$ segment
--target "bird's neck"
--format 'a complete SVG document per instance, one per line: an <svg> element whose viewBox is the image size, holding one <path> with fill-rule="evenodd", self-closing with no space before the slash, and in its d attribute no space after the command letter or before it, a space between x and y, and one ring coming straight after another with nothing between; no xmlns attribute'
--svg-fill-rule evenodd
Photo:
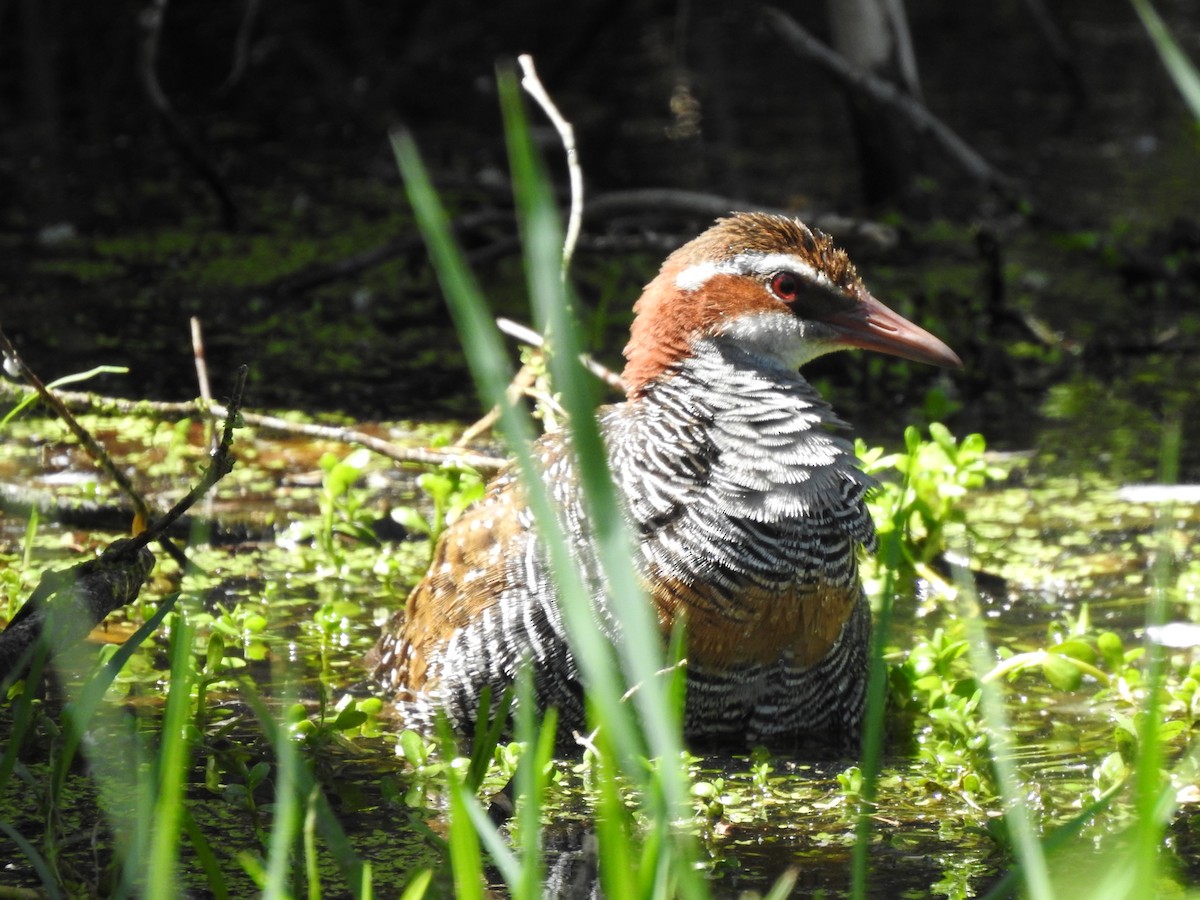
<svg viewBox="0 0 1200 900"><path fill-rule="evenodd" d="M718 337L695 341L692 354L647 393L647 401L676 407L679 413L705 423L710 438L727 457L770 461L785 481L795 466L826 465L839 461L852 466L855 459L850 441L829 431L846 425L798 371L755 345L750 347Z"/></svg>
<svg viewBox="0 0 1200 900"><path fill-rule="evenodd" d="M855 541L870 543L870 526L860 498L875 483L858 469L851 442L828 429L844 425L799 372L784 368L777 360L725 339L707 338L694 342L691 354L647 387L615 425L616 430L628 429L613 460L614 474L622 480L636 520L646 524L676 505L698 502L720 506L724 518L784 526L788 522L836 519L845 521Z"/></svg>

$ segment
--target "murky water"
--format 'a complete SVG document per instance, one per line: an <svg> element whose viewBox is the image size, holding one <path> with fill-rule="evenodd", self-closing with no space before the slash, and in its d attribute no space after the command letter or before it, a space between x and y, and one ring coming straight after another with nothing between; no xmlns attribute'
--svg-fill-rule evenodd
<svg viewBox="0 0 1200 900"><path fill-rule="evenodd" d="M207 721L212 732L228 728L228 738L206 742L191 791L199 823L221 835L222 846L251 847L270 786L248 791L239 781L237 758L270 757L237 690L237 678L249 675L267 700L282 706L299 700L312 716L323 701L331 707L348 691L365 696L361 660L386 612L399 602L422 564L424 544L392 539L375 548L338 539L335 559L310 537L319 526L320 455L335 446L246 438L239 445L243 462L201 516L244 520L253 536L249 541L192 547L192 559L209 574L182 581L184 614L200 628L202 643L221 634L228 677L209 687ZM1085 617L1133 644L1140 640L1157 527L1156 507L1119 500L1111 483L1025 474L968 500L981 584L989 641L1007 655L1047 646L1047 633L1066 634ZM697 801L697 828L718 895L767 889L786 868L799 866L798 896L823 888L834 896L846 889L856 810L843 785L853 760L796 758L778 754L698 758L694 776L713 788ZM880 783L872 851L874 896L971 896L1007 867L997 801L924 720L894 715ZM435 865L438 854L425 826L441 828L437 784L396 759L387 727L374 721L365 729L311 743L309 752L357 849L373 860L377 885L400 885L417 865ZM1096 701L1094 683L1064 693L1035 673L1025 673L1007 686L1007 704L1030 809L1047 828L1070 818L1097 789L1096 770L1113 748L1113 700ZM0 462L6 479L66 494L94 475L51 425L19 425ZM130 716L152 729L166 674L165 639L154 639L130 665L107 701L107 730ZM175 460L142 487L177 489L179 474L204 456L199 438L159 425L114 445L122 456ZM579 848L587 816L564 760L564 781L554 789L552 844L573 848L551 858L558 878L588 866ZM953 605L935 595L901 598L892 643L901 653L955 625ZM387 508L417 502L410 475L377 460L363 477L360 498L368 519L384 520ZM72 562L116 535L42 523L33 544L34 567ZM19 557L26 522L12 517L0 521L6 592L30 587ZM1169 540L1182 569L1194 564L1200 507L1176 506ZM149 613L157 599L181 585L172 563L161 562L139 605L127 611L130 625ZM78 780L78 829L92 828L96 797L122 788L94 767L96 781ZM37 830L36 797L4 797L6 819ZM99 640L121 640L131 629L119 616L96 632ZM1100 842L1119 822L1097 821L1087 839ZM1173 619L1186 620L1191 611L1180 601L1169 610ZM17 863L13 883L33 883ZM83 492L110 499L110 489Z"/></svg>

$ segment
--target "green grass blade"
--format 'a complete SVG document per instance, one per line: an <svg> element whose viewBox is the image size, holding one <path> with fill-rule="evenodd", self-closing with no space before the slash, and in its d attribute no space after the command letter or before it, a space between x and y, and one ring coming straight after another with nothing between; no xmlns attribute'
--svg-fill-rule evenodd
<svg viewBox="0 0 1200 900"><path fill-rule="evenodd" d="M791 896L799 875L799 869L795 867L790 867L782 874L778 878L768 893L764 896L763 900L786 900Z"/></svg>
<svg viewBox="0 0 1200 900"><path fill-rule="evenodd" d="M456 781L452 776L451 793L458 796L458 806L452 805L452 816L464 815L465 829L479 838L473 849L467 850L470 855L478 852L480 842L506 884L510 886L512 896L521 900L540 896L540 891L532 895L522 894L517 890L523 883L522 871L523 863L515 855L488 816L486 811L475 797L467 792L465 783ZM482 887L482 856L472 875L468 865L465 877L471 878ZM455 860L456 891L458 887L457 859ZM452 837L452 859L454 856L454 846ZM473 861L474 856L468 856L468 860Z"/></svg>
<svg viewBox="0 0 1200 900"><path fill-rule="evenodd" d="M636 857L633 836L634 825L621 795L620 779L615 767L615 755L607 745L606 732L597 734L597 755L592 764L598 798L595 820L597 842L602 851L599 856L599 874L604 897L642 897L638 884L639 868L635 861Z"/></svg>
<svg viewBox="0 0 1200 900"><path fill-rule="evenodd" d="M1171 784L1164 771L1164 751L1159 731L1163 718L1167 660L1164 645L1153 637L1167 621L1172 578L1174 505L1168 502L1156 511L1156 539L1151 596L1146 615L1145 642L1145 701L1138 731L1138 752L1134 775L1136 821L1132 851L1136 884L1154 884L1159 874L1162 843L1167 822L1174 808ZM1164 426L1159 481L1164 484L1177 484L1181 444L1180 423L1176 420Z"/></svg>
<svg viewBox="0 0 1200 900"><path fill-rule="evenodd" d="M353 847L306 760L297 753L294 777L297 793L309 797L309 802L313 805L317 831L324 841L331 856L335 861L352 897L361 900L371 889L365 866ZM276 721L252 682L244 679L240 684L240 693L253 712L268 741L274 746L282 739L287 739L286 730Z"/></svg>
<svg viewBox="0 0 1200 900"><path fill-rule="evenodd" d="M1190 109L1193 116L1200 123L1200 73L1184 53L1149 0L1130 0L1155 46L1164 65Z"/></svg>
<svg viewBox="0 0 1200 900"><path fill-rule="evenodd" d="M1026 896L1034 900L1052 900L1055 896L1045 855L1036 827L1021 797L1021 780L1010 753L1011 731L1004 708L1000 688L995 682L980 682L981 699L979 708L990 738L990 752L1004 809L1004 815L1017 857L1021 864ZM956 568L955 583L962 605L961 615L967 634L969 655L973 669L980 677L992 667L993 663L983 623L984 619L969 571Z"/></svg>
<svg viewBox="0 0 1200 900"><path fill-rule="evenodd" d="M491 708L491 690L486 686L480 695L479 710L473 737L469 768L466 777L467 789L473 793L479 789L495 756L495 750L507 725L514 694L511 689L505 689L493 715Z"/></svg>
<svg viewBox="0 0 1200 900"><path fill-rule="evenodd" d="M537 325L552 338L549 362L553 383L570 418L572 449L589 525L606 586L606 603L620 625L621 638L616 643L621 672L612 665L608 638L597 628L591 593L560 592L561 604L576 658L587 673L586 684L603 728L609 729L626 773L641 783L642 803L656 830L646 840L662 839L656 864L642 869L652 876L656 891L677 890L682 896L707 896L707 884L696 875L694 842L688 834L674 829L672 823L687 814L687 781L681 765L682 725L679 707L672 702L673 677L663 675L665 655L660 625L631 562L636 551L614 488L606 450L595 414L596 383L579 362L583 350L580 325L561 274L561 233L556 205L531 137L516 74L508 70L500 73L499 88L530 292ZM639 760L643 748L659 761L652 778ZM635 685L631 704L639 714L635 721L624 699L627 685Z"/></svg>
<svg viewBox="0 0 1200 900"><path fill-rule="evenodd" d="M514 779L517 806L516 819L520 844L520 865L519 882L510 886L514 897L532 900L541 896L541 885L544 878L544 867L541 820L542 799L546 788L546 771L553 753L557 727L556 709L549 709L539 725L534 706L534 688L530 668L524 665L520 674L516 715L516 736L524 748Z"/></svg>
<svg viewBox="0 0 1200 900"><path fill-rule="evenodd" d="M15 705L10 733L6 742L4 752L0 759L0 790L7 786L12 776L19 752L33 720L35 708L35 691L33 686L41 683L44 668L48 653L47 643L43 639L29 650L31 657L24 687Z"/></svg>
<svg viewBox="0 0 1200 900"><path fill-rule="evenodd" d="M291 882L293 854L301 824L300 789L297 781L298 751L286 727L276 727L272 744L275 754L275 807L265 868L265 881L263 885L263 896L269 900L280 900L291 896ZM285 702L284 708L291 704Z"/></svg>
<svg viewBox="0 0 1200 900"><path fill-rule="evenodd" d="M400 900L423 900L432 881L433 873L429 868L420 872L410 880L400 897Z"/></svg>
<svg viewBox="0 0 1200 900"><path fill-rule="evenodd" d="M604 444L594 412L596 398L595 383L578 360L583 350L579 324L561 277L561 236L555 204L532 141L516 76L509 71L500 75L499 86L518 207L530 292L537 322L552 338L554 351L549 360L555 386L570 417L576 464L601 567L609 586L608 597L623 632L618 648L628 683L639 685L633 702L642 712L641 720L652 754L665 760L678 758L681 727L669 704L667 680L657 674L664 668L664 650L659 626L630 561L635 548L616 497ZM621 681L616 679L595 698L606 722L617 713L612 707L624 692ZM678 812L683 809L686 798L683 780L665 772L663 785L669 805ZM604 639L593 626L580 636L589 643ZM608 690L620 692L613 699Z"/></svg>
<svg viewBox="0 0 1200 900"><path fill-rule="evenodd" d="M101 365L85 372L64 376L48 384L47 388L54 389L70 384L87 380L99 374L127 374L130 370L126 367L119 366ZM31 393L16 404L0 421L0 429L19 415L22 410L39 399L39 394Z"/></svg>
<svg viewBox="0 0 1200 900"><path fill-rule="evenodd" d="M513 374L499 333L487 310L486 303L451 236L448 219L410 136L403 132L393 135L393 147L411 204L425 239L463 345L483 405L500 409L500 428L507 438L526 489L526 499L536 518L559 593L568 630L582 642L575 646L576 658L594 695L612 717L605 722L618 733L618 746L631 755L644 745L626 712L621 711L620 697L623 692L611 669L611 648L599 636L589 615L578 615L579 607L589 597L568 547L557 526L557 518L544 483L529 452L534 432L527 413L509 403L505 390Z"/></svg>
<svg viewBox="0 0 1200 900"><path fill-rule="evenodd" d="M470 803L474 799L466 797L466 791L457 774L450 771L448 778L449 806L449 825L448 842L455 897L461 900L483 900L483 862L480 844L480 834L496 834L490 822L481 830L470 815ZM496 862L503 876L515 876L511 869L515 864L505 847Z"/></svg>
<svg viewBox="0 0 1200 900"><path fill-rule="evenodd" d="M872 824L884 743L888 680L887 665L884 654L890 635L897 574L902 564L904 524L899 515L890 529L881 536L880 561L884 576L880 606L873 629L870 653L866 704L864 712L862 749L860 764L863 778L860 804L855 827L855 841L851 855L851 897L861 900L867 896L870 868L870 847Z"/></svg>
<svg viewBox="0 0 1200 900"><path fill-rule="evenodd" d="M1108 789L1080 812L1051 832L1042 842L1043 851L1047 857L1066 846L1098 815L1110 806L1114 798L1127 788L1127 780L1122 780ZM993 884L982 900L1001 900L1014 896L1024 877L1024 867L1019 859L999 881Z"/></svg>
<svg viewBox="0 0 1200 900"><path fill-rule="evenodd" d="M184 787L191 747L187 732L194 667L192 652L195 636L195 628L181 618L176 623L171 636L170 661L170 684L162 727L157 772L156 796L153 805L154 824L150 832L150 851L144 894L151 899L174 900L180 893L178 882L178 861L182 830L182 805L184 801Z"/></svg>
<svg viewBox="0 0 1200 900"><path fill-rule="evenodd" d="M315 787L307 796L302 834L305 870L309 900L319 900L322 895L317 844L318 804L317 805L318 793ZM364 862L362 868L363 883L361 885L362 897L369 897L371 893L370 870L369 863Z"/></svg>
<svg viewBox="0 0 1200 900"><path fill-rule="evenodd" d="M409 134L394 134L393 147L417 221L423 233L483 403L501 409L501 428L513 451L556 585L573 652L588 687L588 702L622 768L641 788L650 821L666 823L672 848L664 857L659 889L675 880L682 896L704 896L705 884L694 871L690 839L674 831L669 824L686 812L686 781L679 766L681 751L679 717L669 701L670 678L661 678L663 651L658 625L630 566L632 547L607 471L607 459L593 415L595 388L576 362L580 345L561 281L559 234L555 211L530 142L515 77L505 72L499 80L530 285L538 320L555 340L551 363L556 385L572 418L572 438L589 518L614 609L627 639L618 650L628 681L622 675L610 642L598 629L591 608L591 598L559 526L557 515L529 449L534 430L523 410L514 409L503 394L512 374L506 352L479 290L450 234L448 221ZM641 757L651 751L662 760L658 778L649 778ZM602 859L633 858L616 847L602 847ZM639 685L632 703L622 701L628 683ZM632 712L637 709L650 737L648 742ZM631 867L613 877L628 885ZM460 852L479 855L464 838ZM629 850L632 830L625 830L625 851Z"/></svg>
<svg viewBox="0 0 1200 900"><path fill-rule="evenodd" d="M13 828L8 822L0 820L0 829L17 847L33 868L38 877L47 896L53 900L61 900L64 896L59 888L58 882L40 852L22 835Z"/></svg>
<svg viewBox="0 0 1200 900"><path fill-rule="evenodd" d="M190 842L207 880L208 888L214 900L227 900L230 896L223 870L210 844L196 823L188 807L181 808L181 819L183 830Z"/></svg>
<svg viewBox="0 0 1200 900"><path fill-rule="evenodd" d="M81 741L109 687L123 668L148 637L156 632L165 618L174 608L180 595L176 593L163 598L149 619L129 637L83 687L76 698L64 708L64 719L67 723L62 750L59 755L53 775L54 780L52 791L60 791Z"/></svg>

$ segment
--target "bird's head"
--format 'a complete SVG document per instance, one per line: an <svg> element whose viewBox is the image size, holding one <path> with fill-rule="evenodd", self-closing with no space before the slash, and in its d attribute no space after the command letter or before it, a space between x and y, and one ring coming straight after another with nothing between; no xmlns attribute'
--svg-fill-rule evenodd
<svg viewBox="0 0 1200 900"><path fill-rule="evenodd" d="M759 213L739 213L723 219L670 255L636 304L630 340L625 349L624 380L630 397L643 393L649 384L691 356L696 340L716 338L732 341L770 364L794 370L815 357L843 348L864 348L938 366L961 367L961 359L938 338L889 309L868 292L845 252L835 246L828 236L788 217Z"/></svg>

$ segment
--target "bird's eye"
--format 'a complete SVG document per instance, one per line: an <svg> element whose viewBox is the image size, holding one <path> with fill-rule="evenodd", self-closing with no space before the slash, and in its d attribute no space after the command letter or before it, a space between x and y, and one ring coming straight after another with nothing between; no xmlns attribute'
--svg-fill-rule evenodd
<svg viewBox="0 0 1200 900"><path fill-rule="evenodd" d="M801 288L800 279L793 273L786 271L781 271L772 275L769 283L771 292L782 301L789 302L796 300Z"/></svg>

